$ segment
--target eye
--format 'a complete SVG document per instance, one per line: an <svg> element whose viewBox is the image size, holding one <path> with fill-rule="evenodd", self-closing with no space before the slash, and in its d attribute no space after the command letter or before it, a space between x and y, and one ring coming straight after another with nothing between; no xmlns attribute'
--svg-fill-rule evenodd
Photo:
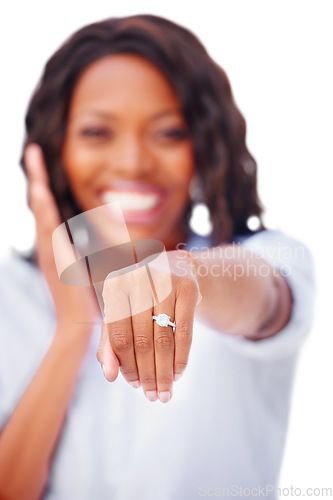
<svg viewBox="0 0 333 500"><path fill-rule="evenodd" d="M81 130L80 133L81 136L91 138L110 138L112 134L111 133L108 129L100 127L86 127Z"/></svg>
<svg viewBox="0 0 333 500"><path fill-rule="evenodd" d="M189 137L189 133L188 132L185 128L179 127L174 127L172 128L164 129L158 132L156 135L162 139L181 141Z"/></svg>

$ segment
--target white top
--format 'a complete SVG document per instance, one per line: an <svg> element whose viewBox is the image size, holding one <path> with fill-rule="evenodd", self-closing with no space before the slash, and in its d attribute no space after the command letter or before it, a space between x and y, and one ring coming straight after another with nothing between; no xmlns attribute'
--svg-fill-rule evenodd
<svg viewBox="0 0 333 500"><path fill-rule="evenodd" d="M90 500L95 499L134 500L188 500L210 495L222 496L223 488L230 488L228 496L238 496L240 488L276 487L285 441L293 376L300 347L311 327L314 292L312 260L308 250L299 242L275 231L264 231L241 241L243 245L258 253L285 274L293 294L293 309L289 324L275 336L258 341L232 336L210 329L195 320L189 364L181 380L174 384L173 399L166 404L149 402L140 389L132 389L120 374L114 383L107 383L96 357L101 325L96 326L90 349L86 355L53 463L52 472L44 500ZM11 256L0 267L0 428L4 425L30 382L52 339L55 323L53 304L45 281L39 269L19 257ZM188 250L199 243L208 247L206 239L188 242ZM264 498L275 498L273 492Z"/></svg>

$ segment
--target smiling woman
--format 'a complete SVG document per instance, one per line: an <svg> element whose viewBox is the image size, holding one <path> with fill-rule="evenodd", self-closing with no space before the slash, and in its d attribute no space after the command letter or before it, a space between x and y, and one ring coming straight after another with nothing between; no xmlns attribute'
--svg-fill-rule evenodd
<svg viewBox="0 0 333 500"><path fill-rule="evenodd" d="M191 499L205 492L270 485L267 498L273 498L286 435L294 369L299 349L311 325L313 297L313 273L310 252L294 239L263 227L256 185L256 164L245 144L245 122L235 104L226 74L209 56L200 41L186 29L158 16L139 15L126 18L113 18L84 27L67 40L46 64L44 73L29 105L26 118L26 133L21 164L28 178L28 201L36 222L37 242L29 260L14 254L0 269L1 324L0 331L0 497L8 500L55 499L89 500L99 498L156 500ZM69 286L59 279L52 244L59 236L60 246L67 260L82 265L90 283L95 285L93 263L100 266L101 250L110 250L119 233L133 260L115 268L116 257L104 260L102 315L93 286ZM209 208L213 234L203 239L189 230L189 218L194 202L199 200ZM75 232L66 233L81 216L97 212L92 235L88 234L86 249L80 256ZM143 242L155 242L155 251L148 252ZM119 202L122 211L114 210L114 202ZM156 241L162 249L156 253Z"/></svg>
<svg viewBox="0 0 333 500"><path fill-rule="evenodd" d="M194 161L192 143L181 110L181 104L167 80L155 66L138 56L126 54L119 54L105 57L90 65L82 74L72 96L63 148L62 161L76 199L84 211L114 201L119 201L131 238L153 238L163 240L167 249L174 249L176 244L186 238L186 231L179 224L188 203L189 184L194 171Z"/></svg>
<svg viewBox="0 0 333 500"><path fill-rule="evenodd" d="M209 56L206 50L196 36L188 30L160 17L142 15L123 18L114 18L87 26L75 33L48 61L40 86L36 91L30 103L26 118L27 134L25 145L35 141L42 146L52 190L60 210L61 220L66 220L82 211L72 192L62 166L61 153L67 125L67 117L74 86L84 73L97 64L102 72L106 69L99 60L112 56L140 57L146 68L153 65L155 77L164 78L164 92L172 93L192 141L198 189L209 209L213 227L212 240L214 244L231 240L235 235L251 233L247 224L249 217L255 215L258 219L257 231L264 228L261 219L262 207L257 195L256 178L256 163L246 146L245 138L246 128L245 122L234 101L228 79L224 71ZM158 91L151 88L152 82L142 80L140 89L136 84L138 75L134 75L134 80L127 79L127 86L135 89L132 99L141 91L148 93L148 88L142 90L142 84L148 83L156 98ZM180 222L188 233L188 220L191 213L190 200ZM113 85L122 78L120 73L119 78L114 74ZM98 78L96 69L95 79L91 75L91 84L95 83ZM100 80L96 85L104 87ZM175 137L180 137L178 129Z"/></svg>

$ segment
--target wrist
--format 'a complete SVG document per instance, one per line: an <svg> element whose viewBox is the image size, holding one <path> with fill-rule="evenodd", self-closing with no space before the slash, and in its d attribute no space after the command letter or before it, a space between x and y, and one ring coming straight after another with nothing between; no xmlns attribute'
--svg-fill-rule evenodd
<svg viewBox="0 0 333 500"><path fill-rule="evenodd" d="M95 327L95 323L80 323L68 320L68 319L65 320L59 319L56 326L55 336L62 339L66 342L72 342L73 340L76 342L85 342L90 338Z"/></svg>

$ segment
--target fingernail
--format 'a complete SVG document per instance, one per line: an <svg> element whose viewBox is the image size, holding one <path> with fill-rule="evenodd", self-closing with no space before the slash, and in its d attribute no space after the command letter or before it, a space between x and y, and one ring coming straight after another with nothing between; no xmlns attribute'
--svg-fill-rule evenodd
<svg viewBox="0 0 333 500"><path fill-rule="evenodd" d="M175 382L179 380L182 376L182 374L174 374L174 380Z"/></svg>
<svg viewBox="0 0 333 500"><path fill-rule="evenodd" d="M101 365L104 376L108 381L106 369L103 363Z"/></svg>
<svg viewBox="0 0 333 500"><path fill-rule="evenodd" d="M154 389L153 391L146 391L145 394L148 400L152 402L153 402L157 401L158 397L157 399L157 393Z"/></svg>
<svg viewBox="0 0 333 500"><path fill-rule="evenodd" d="M170 391L161 391L163 392L159 392L159 399L162 403L166 403L170 400L171 396L171 395Z"/></svg>
<svg viewBox="0 0 333 500"><path fill-rule="evenodd" d="M140 381L138 380L134 381L129 382L130 385L135 388L139 388L140 386Z"/></svg>

